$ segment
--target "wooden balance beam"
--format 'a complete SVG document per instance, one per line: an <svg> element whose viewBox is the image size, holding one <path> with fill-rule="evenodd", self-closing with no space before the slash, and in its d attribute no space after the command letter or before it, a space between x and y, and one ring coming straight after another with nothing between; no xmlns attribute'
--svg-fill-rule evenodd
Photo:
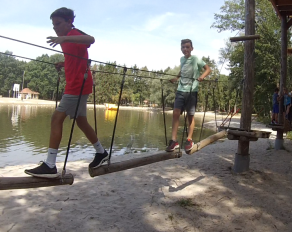
<svg viewBox="0 0 292 232"><path fill-rule="evenodd" d="M192 149L192 150L186 153L189 155L190 155L210 144L222 138L227 134L226 130L223 130L215 134L210 136L196 144L195 145Z"/></svg>
<svg viewBox="0 0 292 232"><path fill-rule="evenodd" d="M91 168L88 170L91 177L93 177L111 173L125 170L142 166L162 161L172 159L179 158L183 155L182 154L181 152L168 152L162 151L164 152L159 152L155 154L150 156L137 158L129 160L119 162L110 164L110 166L106 165L103 165L95 169Z"/></svg>
<svg viewBox="0 0 292 232"><path fill-rule="evenodd" d="M67 174L63 176L65 177L58 176L57 178L49 178L29 177L0 177L0 190L19 189L35 188L44 187L54 186L63 185L72 185L74 181L74 178L72 174Z"/></svg>
<svg viewBox="0 0 292 232"><path fill-rule="evenodd" d="M233 42L243 41L250 40L260 39L260 35L245 35L247 36L232 37L230 37L230 41Z"/></svg>

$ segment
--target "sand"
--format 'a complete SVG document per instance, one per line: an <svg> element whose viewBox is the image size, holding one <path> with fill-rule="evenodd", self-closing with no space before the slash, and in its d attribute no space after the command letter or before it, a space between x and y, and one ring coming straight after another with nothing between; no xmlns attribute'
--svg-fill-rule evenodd
<svg viewBox="0 0 292 232"><path fill-rule="evenodd" d="M67 163L67 172L74 173L75 179L73 186L59 186L34 189L4 190L0 191L0 231L31 231L109 231L113 232L164 231L224 232L233 231L245 232L258 231L271 232L278 231L285 232L292 231L292 142L285 139L285 150L277 151L273 149L275 137L274 131L270 139L261 139L250 143L250 171L242 174L235 174L231 171L238 142L225 139L216 142L189 156L185 154L180 158L161 162L120 172L92 178L88 174L87 169L89 160L71 162ZM20 166L7 166L0 170L0 177L17 176L26 176L22 171L26 168L31 168L31 164ZM112 162L116 162L148 154L130 154L123 156L113 157ZM267 130L264 125L255 122L252 127ZM236 118L231 126L237 126L239 122ZM215 122L209 122L206 126L213 127ZM58 162L57 167L61 170L63 164Z"/></svg>

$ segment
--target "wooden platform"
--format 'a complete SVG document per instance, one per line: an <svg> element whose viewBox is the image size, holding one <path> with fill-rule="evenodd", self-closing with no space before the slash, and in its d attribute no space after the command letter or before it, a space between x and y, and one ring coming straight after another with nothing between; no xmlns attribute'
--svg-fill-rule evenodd
<svg viewBox="0 0 292 232"><path fill-rule="evenodd" d="M289 120L285 120L284 125L282 124L270 124L266 125L266 127L270 128L274 131L283 130L283 132L287 133L287 132L292 130L292 128Z"/></svg>
<svg viewBox="0 0 292 232"><path fill-rule="evenodd" d="M222 129L227 130L227 138L230 140L250 141L256 141L260 138L269 138L271 133L272 132L264 131L254 130L246 131L246 130L242 128L226 127L218 127L220 131L220 129Z"/></svg>

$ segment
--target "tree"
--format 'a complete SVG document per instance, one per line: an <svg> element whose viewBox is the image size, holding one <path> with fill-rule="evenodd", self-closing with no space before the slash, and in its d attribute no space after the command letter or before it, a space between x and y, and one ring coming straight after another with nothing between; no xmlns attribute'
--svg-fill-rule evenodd
<svg viewBox="0 0 292 232"><path fill-rule="evenodd" d="M272 105L272 96L274 89L279 83L281 57L280 40L280 22L275 13L271 3L267 0L258 0L256 3L256 34L261 34L261 39L256 41L255 50L255 81L254 104L254 113L257 113L261 111L261 116L268 115ZM232 1L228 0L221 8L221 14L215 14L215 21L211 27L217 28L219 32L228 30L233 31L237 30L243 34L242 30L244 27L244 0L236 0ZM226 48L220 50L222 59L228 59L230 72L229 79L229 91L238 89L244 81L243 72L243 62L244 55L243 42L239 42L235 44L226 43ZM289 73L287 80L287 86L291 87L291 73ZM288 64L291 65L291 58L289 58ZM292 69L290 65L288 69ZM233 92L230 96L234 96ZM288 38L291 38L290 33Z"/></svg>

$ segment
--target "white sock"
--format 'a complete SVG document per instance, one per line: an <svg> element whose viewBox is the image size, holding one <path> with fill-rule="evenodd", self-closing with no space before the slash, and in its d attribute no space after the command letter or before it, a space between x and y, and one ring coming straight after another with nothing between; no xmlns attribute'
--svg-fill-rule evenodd
<svg viewBox="0 0 292 232"><path fill-rule="evenodd" d="M94 147L96 151L96 153L104 153L105 150L104 149L99 141L98 141L92 145L94 146Z"/></svg>
<svg viewBox="0 0 292 232"><path fill-rule="evenodd" d="M56 159L58 151L58 149L49 148L48 151L47 159L46 159L45 163L51 168L55 167L56 163Z"/></svg>

